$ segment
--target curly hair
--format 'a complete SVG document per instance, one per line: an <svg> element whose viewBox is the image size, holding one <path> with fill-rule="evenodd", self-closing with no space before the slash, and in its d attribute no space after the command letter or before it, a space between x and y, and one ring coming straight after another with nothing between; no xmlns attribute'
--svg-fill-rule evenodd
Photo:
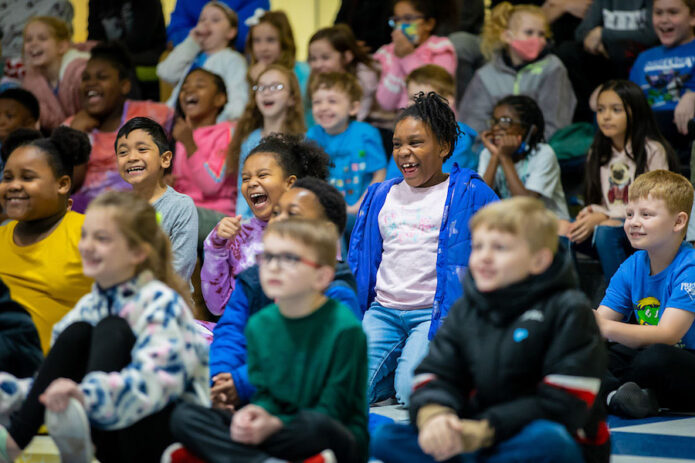
<svg viewBox="0 0 695 463"><path fill-rule="evenodd" d="M550 26L542 9L536 5L524 4L513 5L507 1L500 3L491 10L489 16L486 20L483 27L481 45L481 52L488 61L499 51L505 46L502 40L502 34L511 27L512 22L516 14L525 13L535 15L542 18L545 24L545 28L546 38L551 39L551 33Z"/></svg>
<svg viewBox="0 0 695 463"><path fill-rule="evenodd" d="M414 97L415 103L411 106L405 108L397 118L395 124L407 118L414 118L421 121L428 126L438 143L449 147L449 152L443 160L445 161L452 155L455 148L458 137L461 132L452 110L449 106L447 100L434 92L429 92L426 96L422 91Z"/></svg>
<svg viewBox="0 0 695 463"><path fill-rule="evenodd" d="M298 179L305 177L314 177L324 180L328 178L331 162L330 158L322 148L314 142L306 140L302 134L298 135L276 133L263 138L255 148L248 155L247 160L257 153L269 153L273 155L287 177L294 175Z"/></svg>

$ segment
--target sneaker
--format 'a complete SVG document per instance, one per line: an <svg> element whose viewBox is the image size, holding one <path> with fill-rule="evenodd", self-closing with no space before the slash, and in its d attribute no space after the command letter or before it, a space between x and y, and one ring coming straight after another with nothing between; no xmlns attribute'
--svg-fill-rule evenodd
<svg viewBox="0 0 695 463"><path fill-rule="evenodd" d="M333 451L329 449L327 449L318 454L306 459L301 463L337 463L337 459Z"/></svg>
<svg viewBox="0 0 695 463"><path fill-rule="evenodd" d="M652 390L639 388L639 385L633 382L627 382L619 387L612 396L608 404L608 412L621 416L636 419L657 415L659 411L658 403L655 394Z"/></svg>
<svg viewBox="0 0 695 463"><path fill-rule="evenodd" d="M205 463L204 460L198 458L189 451L180 443L174 443L166 448L161 458L161 463Z"/></svg>
<svg viewBox="0 0 695 463"><path fill-rule="evenodd" d="M53 412L46 410L45 417L45 425L59 451L62 462L79 463L91 463L94 457L93 448L90 435L90 425L85 410L78 400L71 398L66 409L62 412Z"/></svg>
<svg viewBox="0 0 695 463"><path fill-rule="evenodd" d="M0 425L6 426L9 425L9 418L12 413L20 408L30 389L33 382L33 378L29 378L19 379L8 373L0 372Z"/></svg>

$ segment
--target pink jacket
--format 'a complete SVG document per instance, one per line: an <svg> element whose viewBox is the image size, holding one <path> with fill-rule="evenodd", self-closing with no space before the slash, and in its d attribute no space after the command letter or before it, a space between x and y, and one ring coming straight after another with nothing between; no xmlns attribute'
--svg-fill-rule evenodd
<svg viewBox="0 0 695 463"><path fill-rule="evenodd" d="M408 74L417 68L427 64L435 64L441 66L454 76L455 74L457 59L454 47L450 40L446 37L431 36L410 54L402 58L398 58L394 53L395 45L391 43L380 47L373 57L381 66L381 77L376 94L377 100L384 110L394 110L407 106L408 98L405 80Z"/></svg>
<svg viewBox="0 0 695 463"><path fill-rule="evenodd" d="M176 142L176 151L173 163L173 173L175 181L174 189L191 197L197 206L221 212L229 216L234 215L237 195L237 188L235 171L229 175L226 169L226 153L237 122L224 121L217 124L196 129L193 133L193 137L198 150L189 156L182 142Z"/></svg>
<svg viewBox="0 0 695 463"><path fill-rule="evenodd" d="M217 227L209 234L204 243L204 261L201 271L201 287L203 296L210 313L217 315L222 314L235 286L235 276L256 263L256 255L262 251L262 235L268 223L254 217L248 221L243 223L240 230L235 239L231 241L220 238L217 234Z"/></svg>
<svg viewBox="0 0 695 463"><path fill-rule="evenodd" d="M36 70L30 68L26 68L26 74L21 85L36 96L40 106L40 124L41 128L49 131L59 126L69 117L73 115L81 109L80 102L80 85L83 72L86 66L88 55L71 49L63 57L57 95L53 90L44 76Z"/></svg>

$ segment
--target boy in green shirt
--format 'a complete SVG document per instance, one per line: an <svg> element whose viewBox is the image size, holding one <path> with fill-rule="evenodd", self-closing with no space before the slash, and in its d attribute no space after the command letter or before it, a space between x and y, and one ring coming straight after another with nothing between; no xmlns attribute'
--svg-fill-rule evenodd
<svg viewBox="0 0 695 463"><path fill-rule="evenodd" d="M321 453L321 458L312 461L367 462L366 338L360 323L347 307L323 295L323 291L332 282L337 252L337 231L331 223L303 219L289 219L268 225L263 239L264 251L258 257L261 284L265 293L276 302L251 317L245 330L248 346L247 361L250 380L257 390L249 405L233 413L227 410L210 409L190 404L181 404L172 415L171 425L173 433L191 453L208 462L269 462L281 460L300 461Z"/></svg>

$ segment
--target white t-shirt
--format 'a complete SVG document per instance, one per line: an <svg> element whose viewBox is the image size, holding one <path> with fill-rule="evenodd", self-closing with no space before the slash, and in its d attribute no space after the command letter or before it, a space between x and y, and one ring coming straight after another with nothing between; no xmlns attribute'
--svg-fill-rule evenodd
<svg viewBox="0 0 695 463"><path fill-rule="evenodd" d="M526 189L539 194L547 209L553 212L560 219L569 220L569 213L563 188L562 188L559 163L552 147L544 143L539 143L534 150L529 153L527 157L515 163L515 168L520 179ZM495 177L494 188L502 199L512 197L501 164L497 170ZM480 154L478 172L483 177L492 156L486 147Z"/></svg>
<svg viewBox="0 0 695 463"><path fill-rule="evenodd" d="M376 293L376 302L385 307L404 310L427 308L433 305L437 283L436 266L438 242L449 184L448 179L437 185L426 188L412 188L404 181L392 187L378 216L378 223L383 242L382 260L377 273L375 289Z"/></svg>

